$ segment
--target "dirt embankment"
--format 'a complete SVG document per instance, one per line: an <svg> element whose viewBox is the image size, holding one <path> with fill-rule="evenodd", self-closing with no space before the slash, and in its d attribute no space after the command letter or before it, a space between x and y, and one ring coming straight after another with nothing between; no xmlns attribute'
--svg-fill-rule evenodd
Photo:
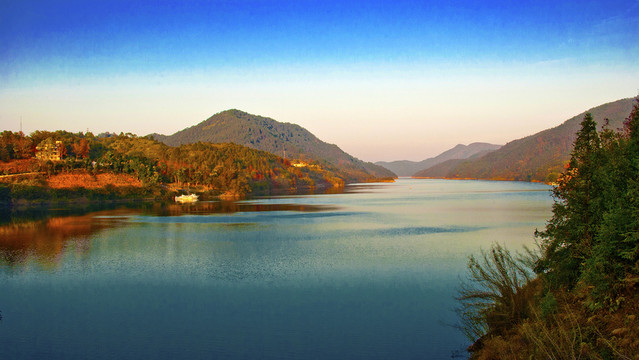
<svg viewBox="0 0 639 360"><path fill-rule="evenodd" d="M0 161L0 175L8 174L7 175L13 174L26 173L33 172L37 164L37 159L20 159L18 160L13 160L6 162Z"/></svg>
<svg viewBox="0 0 639 360"><path fill-rule="evenodd" d="M116 187L142 187L143 183L131 175L123 174L102 173L98 174L82 173L63 173L61 174L53 175L47 179L47 186L54 189L74 188L79 187L90 189L94 189L103 188L108 185Z"/></svg>

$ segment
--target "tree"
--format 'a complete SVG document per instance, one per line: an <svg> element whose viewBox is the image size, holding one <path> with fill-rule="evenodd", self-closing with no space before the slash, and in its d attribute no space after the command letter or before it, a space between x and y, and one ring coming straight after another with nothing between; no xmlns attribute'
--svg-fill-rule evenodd
<svg viewBox="0 0 639 360"><path fill-rule="evenodd" d="M72 146L73 152L76 157L76 161L80 156L84 159L88 157L90 148L89 143L86 139L82 138L83 139L80 139L78 143L74 143Z"/></svg>
<svg viewBox="0 0 639 360"><path fill-rule="evenodd" d="M565 286L571 288L580 281L592 287L591 296L595 305L614 298L619 290L624 287L623 278L633 274L639 274L639 99L625 123L625 131L620 133L607 129L598 134L590 113L584 117L566 172L560 176L554 192L553 216L544 230L536 233L542 240L543 257L538 261L535 270L547 280L551 287Z"/></svg>
<svg viewBox="0 0 639 360"><path fill-rule="evenodd" d="M0 135L0 160L7 161L14 159L27 159L32 157L32 142L30 138L25 136L22 132L3 131Z"/></svg>
<svg viewBox="0 0 639 360"><path fill-rule="evenodd" d="M586 113L580 127L566 172L559 177L557 187L552 191L555 202L553 206L553 216L544 230L535 234L542 239L542 248L544 255L535 268L537 272L545 275L553 286L565 285L572 287L576 282L582 272L584 260L590 257L595 233L602 216L600 197L603 189L599 177L601 173L599 159L601 142L591 113Z"/></svg>
<svg viewBox="0 0 639 360"><path fill-rule="evenodd" d="M60 159L63 159L67 154L67 149L63 142L57 142L57 144L56 144L58 152Z"/></svg>
<svg viewBox="0 0 639 360"><path fill-rule="evenodd" d="M584 280L593 287L592 298L600 305L603 300L612 300L618 291L623 289L623 277L639 273L637 262L639 258L639 100L625 123L625 132L621 135L608 131L601 135L606 139L602 151L605 155L602 162L607 178L606 187L603 192L606 201L593 252L592 257L585 262Z"/></svg>

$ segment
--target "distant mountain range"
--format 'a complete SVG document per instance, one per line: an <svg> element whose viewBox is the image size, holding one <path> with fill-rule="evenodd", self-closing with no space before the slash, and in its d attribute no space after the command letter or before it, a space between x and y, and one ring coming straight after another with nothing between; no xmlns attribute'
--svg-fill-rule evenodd
<svg viewBox="0 0 639 360"><path fill-rule="evenodd" d="M586 112L575 116L558 126L515 141L510 142L499 149L479 157L475 157L464 160L450 160L436 165L415 174L414 177L453 178L492 179L498 180L553 181L564 169L564 165L569 159L580 124ZM600 127L605 123L605 119L609 120L609 128L615 130L623 128L623 123L629 114L634 104L634 99L628 98L605 104L588 110Z"/></svg>
<svg viewBox="0 0 639 360"><path fill-rule="evenodd" d="M325 162L338 168L348 175L350 181L366 180L370 178L397 177L392 171L377 165L359 160L343 151L336 145L323 142L310 132L299 125L279 122L270 118L249 114L239 110L233 109L218 113L198 124L175 133L169 136L158 134L150 134L153 138L168 145L173 146L200 142L221 143L233 143L269 152L288 159Z"/></svg>
<svg viewBox="0 0 639 360"><path fill-rule="evenodd" d="M500 148L502 146L492 144L476 142L468 145L459 144L453 148L446 151L435 157L426 159L418 162L405 160L388 162L376 162L375 164L386 168L392 171L399 176L411 176L420 171L452 159L467 159L481 154L482 155Z"/></svg>

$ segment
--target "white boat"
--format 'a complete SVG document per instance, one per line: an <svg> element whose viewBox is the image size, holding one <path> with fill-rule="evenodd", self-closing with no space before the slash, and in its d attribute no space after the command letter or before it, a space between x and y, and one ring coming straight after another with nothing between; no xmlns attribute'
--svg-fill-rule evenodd
<svg viewBox="0 0 639 360"><path fill-rule="evenodd" d="M175 196L175 201L179 203L193 203L198 201L198 195L194 194L188 194L190 195L185 195Z"/></svg>

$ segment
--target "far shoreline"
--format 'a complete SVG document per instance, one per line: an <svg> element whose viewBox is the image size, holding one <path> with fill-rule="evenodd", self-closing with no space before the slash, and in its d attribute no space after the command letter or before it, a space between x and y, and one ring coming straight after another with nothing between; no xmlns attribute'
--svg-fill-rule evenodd
<svg viewBox="0 0 639 360"><path fill-rule="evenodd" d="M477 181L487 181L520 182L535 183L542 184L553 186L554 183L545 182L537 180L520 180L514 179L492 178L460 178L454 177L456 178L450 177L421 177L409 176L407 177L403 177L401 178L418 179L426 179L449 180L463 180L470 181L474 180Z"/></svg>

